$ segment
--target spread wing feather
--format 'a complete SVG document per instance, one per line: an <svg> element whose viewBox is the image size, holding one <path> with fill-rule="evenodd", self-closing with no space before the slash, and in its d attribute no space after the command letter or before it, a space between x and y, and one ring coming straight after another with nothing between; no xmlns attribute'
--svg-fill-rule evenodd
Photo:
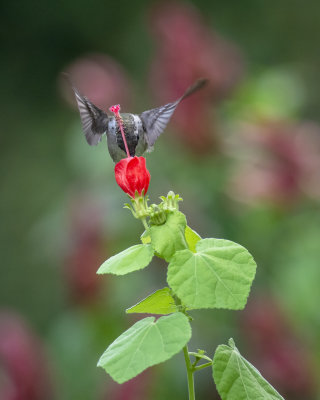
<svg viewBox="0 0 320 400"><path fill-rule="evenodd" d="M141 113L140 117L143 122L146 133L146 137L148 148L152 147L157 139L164 130L168 123L177 106L182 100L201 88L207 83L207 79L200 79L191 86L185 92L182 97L175 101L154 109L148 110Z"/></svg>
<svg viewBox="0 0 320 400"><path fill-rule="evenodd" d="M75 95L80 114L81 121L83 130L87 141L89 145L96 145L100 142L102 135L106 132L108 124L108 115L103 111L97 107L92 103L84 96L80 95L77 89L73 88Z"/></svg>
<svg viewBox="0 0 320 400"><path fill-rule="evenodd" d="M152 147L159 136L164 130L168 123L180 100L180 99L172 103L168 103L167 105L143 112L140 116L143 122L147 133L146 137L148 148Z"/></svg>

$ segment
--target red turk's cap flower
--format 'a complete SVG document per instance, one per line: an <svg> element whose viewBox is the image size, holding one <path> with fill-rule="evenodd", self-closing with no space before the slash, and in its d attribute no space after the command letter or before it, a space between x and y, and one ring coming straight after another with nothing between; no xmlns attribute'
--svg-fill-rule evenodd
<svg viewBox="0 0 320 400"><path fill-rule="evenodd" d="M115 165L115 177L118 184L124 192L128 194L130 197L135 198L136 191L141 197L143 191L145 196L149 186L150 178L150 174L146 167L146 161L144 157L134 157L128 157L121 160Z"/></svg>

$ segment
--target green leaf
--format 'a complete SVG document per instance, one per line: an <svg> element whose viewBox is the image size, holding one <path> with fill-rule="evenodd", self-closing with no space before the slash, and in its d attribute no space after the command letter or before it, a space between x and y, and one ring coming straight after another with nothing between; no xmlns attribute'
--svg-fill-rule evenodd
<svg viewBox="0 0 320 400"><path fill-rule="evenodd" d="M167 278L168 283L174 292L186 306L192 309L207 308L214 308L241 309L245 306L252 282L254 278L256 269L256 264L253 258L245 248L231 241L219 239L201 239L196 245L196 254L189 250L183 250L176 253L169 264Z"/></svg>
<svg viewBox="0 0 320 400"><path fill-rule="evenodd" d="M128 248L120 253L111 257L102 264L97 272L99 274L111 273L117 275L122 275L138 270L145 268L149 264L152 259L154 252L151 245L145 244L139 244Z"/></svg>
<svg viewBox="0 0 320 400"><path fill-rule="evenodd" d="M213 377L222 400L285 400L262 376L259 371L240 354L234 343L233 339L229 339L229 346L225 345L219 345L215 353L213 361Z"/></svg>
<svg viewBox="0 0 320 400"><path fill-rule="evenodd" d="M126 310L126 313L139 313L160 314L170 314L179 311L179 310L175 303L174 299L171 294L171 290L167 287L158 290L150 295L146 298L138 303L134 306Z"/></svg>
<svg viewBox="0 0 320 400"><path fill-rule="evenodd" d="M196 252L196 244L201 238L197 233L188 226L186 226L185 232L185 236L188 247L192 252Z"/></svg>
<svg viewBox="0 0 320 400"><path fill-rule="evenodd" d="M116 382L121 383L125 382L136 376L149 367L160 363L169 359L181 350L189 340L191 336L191 328L187 317L181 313L175 313L171 315L162 317L155 321L155 317L148 317L140 321L135 324L116 339L107 349L101 357L98 363Z"/></svg>
<svg viewBox="0 0 320 400"><path fill-rule="evenodd" d="M150 227L149 232L151 239L151 243L155 251L162 257L167 261L170 261L175 252L187 248L186 240L184 234L186 226L186 219L184 215L180 212L176 211L168 214L167 219L165 223L161 225L154 225Z"/></svg>

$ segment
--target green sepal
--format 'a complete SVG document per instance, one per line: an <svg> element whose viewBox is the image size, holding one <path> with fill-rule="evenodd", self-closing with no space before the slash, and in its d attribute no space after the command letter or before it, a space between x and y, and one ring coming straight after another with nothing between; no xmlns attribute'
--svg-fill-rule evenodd
<svg viewBox="0 0 320 400"><path fill-rule="evenodd" d="M154 250L150 244L139 244L130 247L122 252L115 255L106 260L100 267L97 272L97 274L102 274L109 273L117 275L123 275L134 271L143 269L150 263L152 259L154 254Z"/></svg>
<svg viewBox="0 0 320 400"><path fill-rule="evenodd" d="M219 345L216 350L213 361L213 378L217 387L218 392L223 400L237 400L241 399L252 400L262 399L269 400L285 400L263 377L257 369L242 356L236 347L233 339L229 339L229 345Z"/></svg>
<svg viewBox="0 0 320 400"><path fill-rule="evenodd" d="M179 307L175 304L175 300L171 294L171 290L167 287L156 291L135 305L127 309L125 313L136 313L159 314L170 314L179 311Z"/></svg>
<svg viewBox="0 0 320 400"><path fill-rule="evenodd" d="M179 312L155 320L155 317L148 317L139 321L121 335L108 347L99 360L98 365L104 369L116 382L123 383L136 376L149 367L158 364L167 360L182 350L191 337L191 328L188 318L183 314Z"/></svg>
<svg viewBox="0 0 320 400"><path fill-rule="evenodd" d="M125 203L124 208L130 210L135 218L140 219L145 218L147 217L149 212L148 203L148 196L144 196L144 190L143 188L141 196L136 190L135 195L134 199L130 197L131 204L127 203Z"/></svg>
<svg viewBox="0 0 320 400"><path fill-rule="evenodd" d="M244 308L256 270L256 264L252 256L245 248L238 244L227 240L219 239L202 239L196 243L196 254L187 249L176 252L172 258L168 267L167 281L176 296L190 309L213 308L222 308L238 310Z"/></svg>
<svg viewBox="0 0 320 400"><path fill-rule="evenodd" d="M155 225L161 225L165 223L167 218L167 214L165 210L163 210L162 204L159 205L153 204L149 207L150 224Z"/></svg>

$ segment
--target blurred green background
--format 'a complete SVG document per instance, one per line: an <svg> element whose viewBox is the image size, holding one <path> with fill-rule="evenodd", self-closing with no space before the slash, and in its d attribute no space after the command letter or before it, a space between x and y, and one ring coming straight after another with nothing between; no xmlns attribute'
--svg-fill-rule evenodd
<svg viewBox="0 0 320 400"><path fill-rule="evenodd" d="M203 237L220 237L236 241L249 249L257 261L258 268L247 308L243 311L205 310L194 312L193 334L190 349L205 348L211 357L217 345L233 337L240 350L287 399L319 400L320 336L319 289L320 275L320 187L320 102L319 1L311 0L304 4L299 1L214 1L202 0L186 2L120 1L58 1L54 3L32 1L1 2L0 27L2 36L1 57L1 181L0 360L0 398L5 400L66 399L86 400L185 399L187 395L185 366L181 355L144 373L129 383L121 386L114 383L95 363L111 341L137 320L138 316L127 316L123 311L151 292L165 285L165 265L156 262L146 270L123 277L94 276L103 259L139 241L142 228L122 206L128 200L115 183L112 164L104 139L96 148L88 147L81 130L80 119L68 86L61 77L61 71L69 72L83 93L104 109L120 101L123 110L137 113L176 99L197 77L206 76L211 81L207 88L181 105L146 161L152 176L149 191L152 202L172 189L184 198L181 208L186 213L189 225ZM219 399L209 371L204 370L196 376L196 392L199 399Z"/></svg>

